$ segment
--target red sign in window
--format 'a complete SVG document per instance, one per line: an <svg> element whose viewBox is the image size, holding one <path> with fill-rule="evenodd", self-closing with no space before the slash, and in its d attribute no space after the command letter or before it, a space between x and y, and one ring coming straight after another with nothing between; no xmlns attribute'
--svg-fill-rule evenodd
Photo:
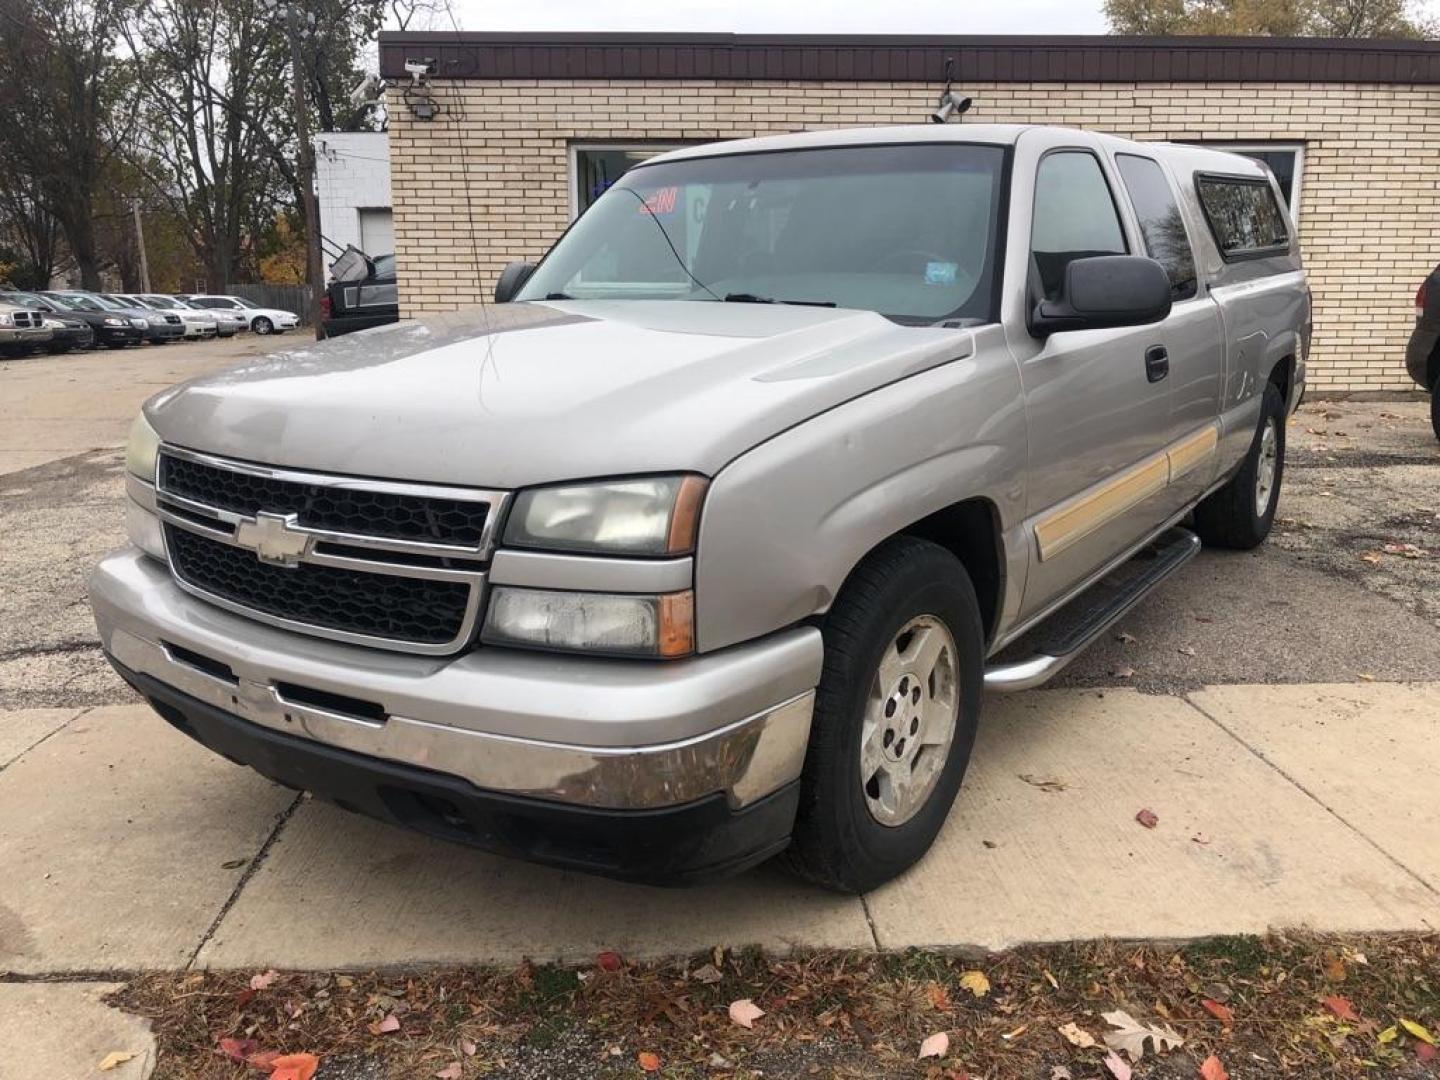
<svg viewBox="0 0 1440 1080"><path fill-rule="evenodd" d="M667 215L674 212L678 198L678 187L671 186L658 189L645 199L641 207L641 212L648 213L657 216Z"/></svg>

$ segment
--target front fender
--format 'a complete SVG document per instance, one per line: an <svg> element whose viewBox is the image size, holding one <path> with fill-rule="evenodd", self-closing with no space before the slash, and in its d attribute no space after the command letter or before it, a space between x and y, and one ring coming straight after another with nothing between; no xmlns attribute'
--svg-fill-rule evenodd
<svg viewBox="0 0 1440 1080"><path fill-rule="evenodd" d="M702 517L696 564L697 646L703 652L748 640L827 611L854 566L880 543L934 512L970 497L985 496L999 508L1002 529L1023 517L1023 480L1027 451L1025 415L1018 372L1003 343L886 386L830 410L771 439L737 458L714 477ZM1013 589L1023 584L1023 574L1008 577Z"/></svg>

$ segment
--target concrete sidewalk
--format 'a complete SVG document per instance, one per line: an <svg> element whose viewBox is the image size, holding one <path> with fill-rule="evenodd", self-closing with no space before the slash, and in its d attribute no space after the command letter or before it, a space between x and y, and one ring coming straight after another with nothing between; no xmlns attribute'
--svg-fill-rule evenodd
<svg viewBox="0 0 1440 1080"><path fill-rule="evenodd" d="M586 958L605 948L640 958L726 946L993 949L1024 942L1096 937L1169 938L1303 925L1328 931L1434 929L1440 922L1440 834L1435 829L1434 775L1440 774L1440 683L1212 687L1183 697L1071 688L990 700L965 788L934 851L906 877L862 899L819 893L766 868L713 888L673 891L623 885L486 856L358 818L275 786L193 745L140 705L0 713L0 971L51 976L187 967L361 968L408 964ZM1141 807L1160 817L1152 831L1134 821Z"/></svg>

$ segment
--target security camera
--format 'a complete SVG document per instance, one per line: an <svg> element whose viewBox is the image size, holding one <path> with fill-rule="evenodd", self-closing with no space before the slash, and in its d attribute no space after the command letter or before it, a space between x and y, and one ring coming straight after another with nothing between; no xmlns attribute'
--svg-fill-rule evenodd
<svg viewBox="0 0 1440 1080"><path fill-rule="evenodd" d="M429 57L421 59L407 59L404 64L405 70L411 77L411 87L417 89L425 85L426 76L433 74L435 67L435 59Z"/></svg>
<svg viewBox="0 0 1440 1080"><path fill-rule="evenodd" d="M952 116L962 115L972 107L972 98L959 95L948 89L941 94L937 103L937 107L930 115L931 122L939 124L947 123Z"/></svg>
<svg viewBox="0 0 1440 1080"><path fill-rule="evenodd" d="M383 89L383 84L377 75L370 74L352 90L349 97L352 106L358 109L374 103L377 101Z"/></svg>

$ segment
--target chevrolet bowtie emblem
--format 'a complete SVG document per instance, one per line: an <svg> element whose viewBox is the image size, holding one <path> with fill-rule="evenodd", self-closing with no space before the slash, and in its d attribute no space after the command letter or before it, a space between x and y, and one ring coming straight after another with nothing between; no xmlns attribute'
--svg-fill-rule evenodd
<svg viewBox="0 0 1440 1080"><path fill-rule="evenodd" d="M289 567L295 567L312 547L313 537L296 529L296 514L282 515L260 512L252 519L241 519L235 526L235 541L238 545L253 550L262 562Z"/></svg>

